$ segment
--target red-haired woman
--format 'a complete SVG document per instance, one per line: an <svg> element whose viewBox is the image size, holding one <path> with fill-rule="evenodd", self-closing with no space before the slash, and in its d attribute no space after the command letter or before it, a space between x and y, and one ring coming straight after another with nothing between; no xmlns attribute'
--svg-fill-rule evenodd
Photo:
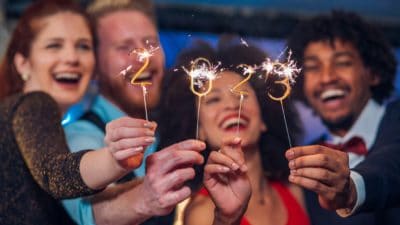
<svg viewBox="0 0 400 225"><path fill-rule="evenodd" d="M126 167L122 160L141 152L148 143L144 140L152 135L155 123L126 118L107 124L106 147L97 151L83 151L73 154L69 153L61 125L61 116L71 104L76 103L83 95L87 87L95 64L93 27L86 13L71 1L57 1L38 1L28 8L20 20L13 34L0 70L0 126L2 130L0 136L0 181L0 224L73 224L56 199L73 197L95 193L127 173L131 168Z"/></svg>

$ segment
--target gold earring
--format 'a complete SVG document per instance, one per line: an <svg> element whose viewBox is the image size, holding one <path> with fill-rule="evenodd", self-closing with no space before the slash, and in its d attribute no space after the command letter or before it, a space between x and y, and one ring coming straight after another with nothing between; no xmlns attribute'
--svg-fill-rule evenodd
<svg viewBox="0 0 400 225"><path fill-rule="evenodd" d="M23 73L21 76L22 80L26 82L27 81L30 79L30 74L28 73Z"/></svg>

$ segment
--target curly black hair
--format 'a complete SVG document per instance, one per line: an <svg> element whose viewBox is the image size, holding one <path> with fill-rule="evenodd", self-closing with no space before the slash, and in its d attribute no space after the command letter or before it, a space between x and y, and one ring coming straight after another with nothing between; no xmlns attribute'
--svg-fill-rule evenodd
<svg viewBox="0 0 400 225"><path fill-rule="evenodd" d="M396 59L388 42L383 35L380 30L362 20L362 18L356 14L351 12L337 11L333 11L328 15L323 15L317 16L308 21L301 23L296 27L288 40L287 47L293 51L292 57L301 65L303 64L304 51L311 42L329 41L332 47L335 40L339 40L353 45L358 51L365 66L370 69L372 73L380 76L380 84L371 88L372 96L377 102L381 103L392 94L394 87L393 83L396 71ZM294 96L307 103L303 91L304 78L302 73L298 78Z"/></svg>
<svg viewBox="0 0 400 225"><path fill-rule="evenodd" d="M252 46L247 47L239 44L227 44L226 41L220 41L221 43L218 48L214 49L209 44L201 42L197 43L196 47L185 50L178 56L175 69L170 70L166 75L164 80L161 100L159 107L160 118L158 122L160 139L159 147L163 148L179 141L195 137L196 127L196 96L189 90L189 79L185 72L181 69L181 65L190 68L190 62L199 57L207 58L214 65L221 62L221 67L227 70L241 74L241 70L236 67L240 64L245 64L252 65L259 64L264 61L267 55L261 50ZM264 171L269 180L274 180L287 181L287 177L289 172L284 153L289 146L284 126L280 103L270 100L267 96L266 91L268 85L254 75L250 82L256 93L259 102L263 120L268 127L268 131L261 134L259 143ZM297 121L297 117L290 101L285 101L285 108L292 141L300 131ZM197 168L196 177L191 184L192 188L197 188L201 184L202 178L202 167ZM203 153L206 159L211 151L208 146Z"/></svg>

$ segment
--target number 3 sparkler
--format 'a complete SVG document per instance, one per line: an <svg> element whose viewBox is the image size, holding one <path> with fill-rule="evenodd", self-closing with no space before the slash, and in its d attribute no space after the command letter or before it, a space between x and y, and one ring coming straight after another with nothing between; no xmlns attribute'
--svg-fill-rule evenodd
<svg viewBox="0 0 400 225"><path fill-rule="evenodd" d="M289 147L292 147L291 139L289 133L285 112L283 104L283 100L287 98L290 94L292 89L291 87L291 83L294 83L294 79L301 70L301 69L296 67L295 61L290 59L292 53L290 50L288 54L287 62L283 63L276 61L272 62L269 58L262 64L262 68L265 72L265 79L266 81L272 74L279 75L277 76L284 79L278 80L273 82L276 84L282 85L285 89L284 93L280 96L275 96L268 92L268 95L272 100L280 102L282 112L284 120L286 132L289 144Z"/></svg>

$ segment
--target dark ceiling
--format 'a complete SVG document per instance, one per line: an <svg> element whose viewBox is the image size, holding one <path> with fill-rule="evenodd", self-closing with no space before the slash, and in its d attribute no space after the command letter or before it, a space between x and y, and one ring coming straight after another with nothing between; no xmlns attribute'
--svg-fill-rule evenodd
<svg viewBox="0 0 400 225"><path fill-rule="evenodd" d="M296 0L155 0L157 10L159 25L160 29L187 31L191 32L236 33L245 36L249 36L275 38L286 38L290 33L294 26L300 21L317 14L328 12L333 9L342 9L356 12L372 23L379 26L394 46L400 46L400 1L396 0ZM32 1L28 0L0 0L5 2L6 15L9 17L17 18L22 10ZM85 5L91 0L79 0Z"/></svg>

